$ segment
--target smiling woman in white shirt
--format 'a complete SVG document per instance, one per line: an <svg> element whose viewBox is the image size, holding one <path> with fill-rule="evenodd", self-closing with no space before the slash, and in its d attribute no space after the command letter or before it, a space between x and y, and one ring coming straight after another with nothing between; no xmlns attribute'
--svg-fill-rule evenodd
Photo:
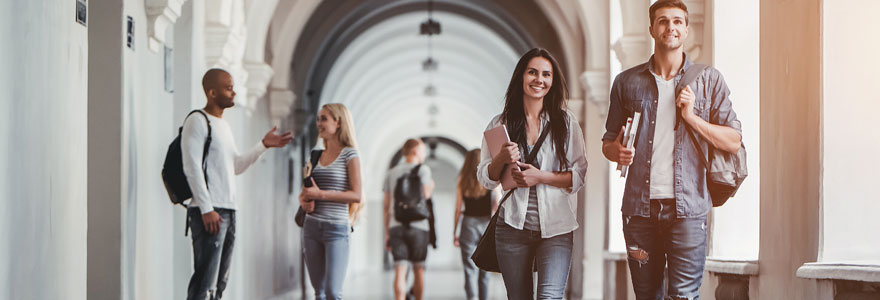
<svg viewBox="0 0 880 300"><path fill-rule="evenodd" d="M480 182L488 190L498 186L505 166L519 165L512 173L517 186L511 197L501 205L496 225L496 250L499 264L509 299L534 299L533 282L533 265L538 270L538 299L562 299L569 276L573 241L573 231L577 229L577 192L583 187L587 166L583 134L575 116L566 109L567 88L564 77L555 58L546 49L534 48L523 55L516 66L507 89L503 112L490 121L487 130L506 124L510 140L493 158L490 154L486 140L483 140L481 162L476 173ZM524 162L546 128L549 132L537 150L537 155L531 165Z"/></svg>

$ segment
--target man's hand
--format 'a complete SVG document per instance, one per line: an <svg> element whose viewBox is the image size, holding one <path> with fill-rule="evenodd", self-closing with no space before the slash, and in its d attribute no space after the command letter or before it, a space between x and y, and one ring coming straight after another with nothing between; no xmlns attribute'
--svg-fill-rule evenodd
<svg viewBox="0 0 880 300"><path fill-rule="evenodd" d="M299 201L302 208L306 213L310 213L314 211L315 207L315 203L307 198L301 193L299 196Z"/></svg>
<svg viewBox="0 0 880 300"><path fill-rule="evenodd" d="M263 145L268 148L278 147L282 147L289 143L292 139L292 133L288 132L281 135L276 135L275 132L277 130L277 126L275 126L265 135L262 141Z"/></svg>
<svg viewBox="0 0 880 300"><path fill-rule="evenodd" d="M460 247L459 236L454 236L454 240L453 243L455 247Z"/></svg>
<svg viewBox="0 0 880 300"><path fill-rule="evenodd" d="M632 163L634 155L634 149L625 147L623 144L623 138L625 127L622 127L617 137L610 147L611 152L612 152L610 156L617 159L615 161L622 165L629 165Z"/></svg>
<svg viewBox="0 0 880 300"><path fill-rule="evenodd" d="M688 121L695 116L694 111L694 103L696 98L695 95L689 86L686 86L681 92L676 99L676 107L681 108L681 116L684 121Z"/></svg>
<svg viewBox="0 0 880 300"><path fill-rule="evenodd" d="M385 241L384 243L386 251L391 251L391 247L389 241L389 235L390 235L388 231L386 231L385 234Z"/></svg>
<svg viewBox="0 0 880 300"><path fill-rule="evenodd" d="M222 219L216 211L212 211L201 215L202 217L203 223L206 230L213 235L215 235L219 232Z"/></svg>
<svg viewBox="0 0 880 300"><path fill-rule="evenodd" d="M520 168L514 168L512 174L513 179L517 183L518 187L530 187L540 183L541 176L543 175L541 170L529 164L524 164L517 161L517 165Z"/></svg>

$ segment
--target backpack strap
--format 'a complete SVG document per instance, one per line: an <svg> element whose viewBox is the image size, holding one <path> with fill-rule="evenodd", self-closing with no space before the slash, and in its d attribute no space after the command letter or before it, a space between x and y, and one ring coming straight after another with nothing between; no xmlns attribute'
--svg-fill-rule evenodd
<svg viewBox="0 0 880 300"><path fill-rule="evenodd" d="M189 116L195 113L199 113L203 116L206 122L208 131L207 137L204 143L203 149L202 166L203 173L205 180L206 185L206 189L209 189L208 180L207 168L207 164L206 159L209 152L209 148L212 141L212 128L210 124L210 121L205 112L201 110L192 110L187 116L184 121L184 123ZM191 220L187 212L187 218L185 224L185 236L187 236L191 224ZM188 205L181 203L187 210L189 209ZM181 129L182 132L182 126Z"/></svg>
<svg viewBox="0 0 880 300"><path fill-rule="evenodd" d="M679 95L685 88L696 80L703 71L709 67L708 65L695 63L690 66L689 67L682 76L675 88L675 96ZM677 130L680 122L681 122L681 109L676 107L676 120L674 130Z"/></svg>
<svg viewBox="0 0 880 300"><path fill-rule="evenodd" d="M411 176L418 176L418 173L422 164L417 164L410 172Z"/></svg>
<svg viewBox="0 0 880 300"><path fill-rule="evenodd" d="M692 64L685 72L676 87L676 94L680 93L684 88L694 82L699 75L706 69L708 68L708 65L702 64ZM708 173L709 166L707 157L703 152L702 147L700 146L691 126L685 123L686 129L691 140L700 155L700 160L706 168ZM676 130L681 119L680 107L676 117L676 125Z"/></svg>
<svg viewBox="0 0 880 300"><path fill-rule="evenodd" d="M206 183L206 188L208 188L207 184L208 180L208 176L206 171L207 165L206 159L208 155L210 145L212 141L212 129L209 118L205 112L201 110L193 110L187 115L187 119L191 115L195 113L202 114L207 124L208 133L203 148L202 167Z"/></svg>

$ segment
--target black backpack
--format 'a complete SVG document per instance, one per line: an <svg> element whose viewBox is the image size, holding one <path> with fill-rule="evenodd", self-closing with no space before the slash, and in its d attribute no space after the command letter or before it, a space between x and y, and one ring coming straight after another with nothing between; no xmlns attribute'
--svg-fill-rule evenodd
<svg viewBox="0 0 880 300"><path fill-rule="evenodd" d="M421 164L415 167L408 173L397 179L394 191L394 210L395 218L399 223L407 224L414 221L418 221L426 219L430 216L430 211L427 204L421 179L418 173Z"/></svg>
<svg viewBox="0 0 880 300"><path fill-rule="evenodd" d="M167 151L162 172L162 178L167 192L172 203L186 206L183 202L188 199L192 198L192 193L183 170L181 143L182 125L179 129L178 135L170 144ZM208 134L204 144L202 162L202 168L205 178L206 185L209 180L206 171L206 160L212 139L210 121L205 113L200 110L194 110L187 115L187 118L194 113L198 113L203 115L208 125Z"/></svg>

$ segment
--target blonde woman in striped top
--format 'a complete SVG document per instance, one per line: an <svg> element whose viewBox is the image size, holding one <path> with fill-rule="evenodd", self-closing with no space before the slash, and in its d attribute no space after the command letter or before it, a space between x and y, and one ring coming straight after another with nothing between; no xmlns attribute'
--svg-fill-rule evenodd
<svg viewBox="0 0 880 300"><path fill-rule="evenodd" d="M325 104L319 112L317 122L319 141L323 141L324 148L317 165L312 168L311 174L313 182L311 187L304 187L299 197L301 206L307 213L303 228L303 242L307 267L312 285L315 290L315 299L342 299L342 289L348 262L350 229L358 214L362 198L362 184L357 146L352 118L346 107L341 104Z"/></svg>

